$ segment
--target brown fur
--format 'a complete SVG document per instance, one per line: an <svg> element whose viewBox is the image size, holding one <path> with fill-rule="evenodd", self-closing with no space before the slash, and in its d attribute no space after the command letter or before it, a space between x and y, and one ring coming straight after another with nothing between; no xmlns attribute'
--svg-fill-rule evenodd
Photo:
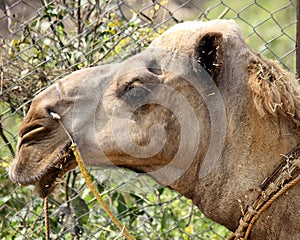
<svg viewBox="0 0 300 240"><path fill-rule="evenodd" d="M282 156L299 144L300 140L299 123L300 125L299 85L293 74L287 72L274 62L252 52L243 39L239 28L234 21L216 20L209 22L189 22L177 25L164 33L152 43L150 48L120 64L105 65L78 71L58 81L36 97L20 128L17 155L9 173L12 180L24 184L35 184L39 195L43 197L51 193L54 188L56 179L75 166L74 157L66 150L70 143L65 131L52 116L51 112L57 113L79 147L86 164L90 166L117 166L147 173L161 183L167 185L192 200L206 216L232 230L236 228L245 208L257 195L257 187L269 176L282 160ZM293 239L300 239L300 185L296 185L272 204L260 217L255 224L250 236L254 240ZM226 130L222 147L215 162L210 158L205 158L211 143L217 145L212 133L220 133L222 129ZM194 111L195 116L190 115L187 122L181 126L180 120L187 116L186 107L183 100L179 96L183 97ZM215 99L219 92L222 100L214 103L212 112L204 99ZM174 160L182 139L187 136L185 143L178 162ZM200 64L213 77L208 85L203 76L204 71L197 68ZM212 129L213 124L221 110L225 111L226 117ZM150 99L159 99L161 104L142 104ZM168 87L173 90L164 95L159 86ZM124 129L123 118L130 114L130 120ZM200 134L196 151L190 148ZM151 148L160 150L153 155L146 151ZM118 106L122 106L122 114L114 111ZM177 107L185 111L177 113L171 110ZM202 93L196 90L197 83L202 87ZM198 76L195 82L187 81L194 76ZM125 130L130 131L130 137L124 134ZM181 135L182 128L187 132ZM139 103L144 105L136 109Z"/></svg>
<svg viewBox="0 0 300 240"><path fill-rule="evenodd" d="M253 100L258 113L262 116L269 114L273 115L280 114L291 119L298 127L300 123L300 98L299 83L294 74L291 73L284 70L277 64L274 61L266 59L258 54L257 57L250 62L248 66L249 78L249 86L253 92Z"/></svg>

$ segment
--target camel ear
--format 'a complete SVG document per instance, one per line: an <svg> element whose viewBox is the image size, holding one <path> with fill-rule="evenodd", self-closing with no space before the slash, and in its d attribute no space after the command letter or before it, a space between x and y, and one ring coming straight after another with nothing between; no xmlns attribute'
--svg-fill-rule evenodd
<svg viewBox="0 0 300 240"><path fill-rule="evenodd" d="M223 56L222 37L223 39L222 33L218 32L210 32L206 34L205 34L200 40L197 46L196 53L196 58L198 63L208 72L215 82L218 85L220 77L219 77L221 69L222 69L223 61Z"/></svg>
<svg viewBox="0 0 300 240"><path fill-rule="evenodd" d="M176 25L168 30L155 40L151 43L150 47L155 48L165 49L169 50L173 52L177 51L188 56L194 56L197 60L203 67L212 77L218 84L220 77L219 77L223 62L223 48L222 44L223 40L223 35L221 31L224 32L228 31L232 28L236 27L235 22L233 27L231 27L233 23L232 21L228 21L224 22L225 21L199 22L187 22ZM214 30L216 29L220 29L220 31Z"/></svg>

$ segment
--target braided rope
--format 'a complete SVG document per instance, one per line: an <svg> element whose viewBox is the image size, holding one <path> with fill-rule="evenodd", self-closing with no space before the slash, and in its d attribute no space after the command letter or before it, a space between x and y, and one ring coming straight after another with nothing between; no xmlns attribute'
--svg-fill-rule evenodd
<svg viewBox="0 0 300 240"><path fill-rule="evenodd" d="M44 206L45 222L46 240L50 240L50 234L49 219L48 204L48 197L45 197L44 200Z"/></svg>
<svg viewBox="0 0 300 240"><path fill-rule="evenodd" d="M248 239L249 236L252 228L255 222L262 213L278 198L283 194L290 188L296 184L300 181L300 175L297 176L297 177L288 183L283 187L275 194L274 193L273 197L266 202L261 209L258 210L256 214L251 220L251 221L248 226L247 231L246 231L244 239Z"/></svg>
<svg viewBox="0 0 300 240"><path fill-rule="evenodd" d="M100 204L107 214L123 234L128 240L134 240L133 236L129 233L125 227L119 221L114 215L111 211L98 192L94 186L90 175L87 170L81 156L80 152L77 147L77 143L73 143L70 148L73 152L81 172L82 173L87 184L91 191L97 199Z"/></svg>
<svg viewBox="0 0 300 240"><path fill-rule="evenodd" d="M298 146L294 152L285 157L286 164L282 165L273 172L271 176L262 185L265 190L261 192L260 196L248 207L247 211L244 215L239 221L239 225L235 232L230 235L227 240L235 239L240 240L247 240L254 225L254 224L261 214L278 198L283 194L290 188L300 181L300 177L299 173L300 167L300 157L296 157L299 146ZM297 174L293 180L293 174Z"/></svg>

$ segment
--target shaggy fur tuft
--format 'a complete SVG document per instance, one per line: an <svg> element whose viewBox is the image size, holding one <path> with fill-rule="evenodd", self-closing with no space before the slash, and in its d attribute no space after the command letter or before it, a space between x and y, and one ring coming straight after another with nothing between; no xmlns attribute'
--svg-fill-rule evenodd
<svg viewBox="0 0 300 240"><path fill-rule="evenodd" d="M300 86L298 81L294 75L281 68L281 67L272 60L266 59L259 55L255 55L257 56L252 60L248 66L249 80L249 85L254 95L253 99L255 107L261 116L268 114L274 115L280 114L287 118L291 119L298 126L300 126Z"/></svg>

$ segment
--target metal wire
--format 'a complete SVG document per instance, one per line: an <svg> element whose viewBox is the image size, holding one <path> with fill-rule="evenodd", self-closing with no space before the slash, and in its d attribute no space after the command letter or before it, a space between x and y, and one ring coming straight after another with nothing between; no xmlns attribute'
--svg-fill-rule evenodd
<svg viewBox="0 0 300 240"><path fill-rule="evenodd" d="M32 187L20 188L9 181L6 171L15 154L18 127L27 111L34 96L60 78L76 70L101 64L122 60L145 49L153 39L174 24L187 20L211 20L219 17L227 19L233 18L240 26L246 41L252 49L261 53L267 57L276 60L289 70L296 72L296 44L297 4L295 0L283 0L274 4L272 0L248 0L244 1L222 0L205 1L189 0L132 1L128 0L9 0L0 2L0 216L0 239L4 239L8 236L30 239L36 239L43 236L43 202L34 195ZM135 237L143 239L224 239L230 232L207 219L203 215L191 202L166 188L162 188L150 179L140 179L137 174L120 169L111 170L105 169L94 169L92 173L94 181L107 199L116 215ZM58 239L114 239L120 236L109 220L104 217L103 210L97 206L95 199L89 194L82 178L77 174L78 170L70 173L49 201L51 207L49 211L51 235Z"/></svg>

